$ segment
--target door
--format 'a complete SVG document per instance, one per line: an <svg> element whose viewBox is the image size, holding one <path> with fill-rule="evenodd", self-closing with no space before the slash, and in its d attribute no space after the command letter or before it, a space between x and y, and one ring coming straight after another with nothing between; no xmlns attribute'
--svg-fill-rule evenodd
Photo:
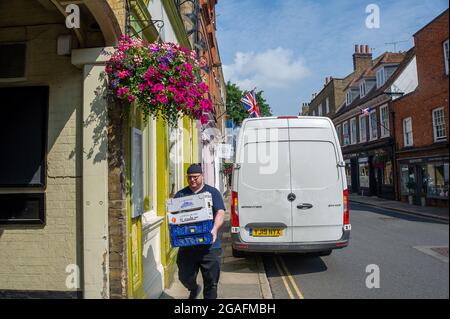
<svg viewBox="0 0 450 319"><path fill-rule="evenodd" d="M337 155L337 151L334 144L329 141L309 141L295 140L290 142L290 152L292 191L297 198L292 202L292 212L293 242L305 242L332 241L340 239L342 235L343 219L343 196L342 171L337 165L339 161Z"/></svg>
<svg viewBox="0 0 450 319"><path fill-rule="evenodd" d="M277 243L282 243L291 242L292 238L291 227L291 202L287 200L290 193L291 193L289 161L289 141L262 141L260 142L249 142L244 145L242 149L243 158L238 174L238 180L239 216L240 226L244 227L240 233L242 240L246 242L255 242L262 243L266 242ZM256 237L251 232L255 229L267 229L269 228L282 229L281 234L277 237Z"/></svg>

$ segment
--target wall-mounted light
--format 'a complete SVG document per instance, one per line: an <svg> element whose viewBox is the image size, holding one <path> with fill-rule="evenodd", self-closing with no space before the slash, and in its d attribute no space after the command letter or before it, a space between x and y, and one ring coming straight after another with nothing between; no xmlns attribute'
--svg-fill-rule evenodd
<svg viewBox="0 0 450 319"><path fill-rule="evenodd" d="M57 39L57 54L61 56L66 56L71 54L72 46L72 36L69 34L65 34L63 35L59 35Z"/></svg>

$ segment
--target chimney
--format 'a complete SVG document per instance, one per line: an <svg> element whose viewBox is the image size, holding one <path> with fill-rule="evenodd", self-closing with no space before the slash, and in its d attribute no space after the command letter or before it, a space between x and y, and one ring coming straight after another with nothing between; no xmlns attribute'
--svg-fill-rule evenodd
<svg viewBox="0 0 450 319"><path fill-rule="evenodd" d="M356 71L357 76L361 75L364 70L372 66L372 53L371 53L368 45L355 45L355 52L353 55L353 61L354 71Z"/></svg>

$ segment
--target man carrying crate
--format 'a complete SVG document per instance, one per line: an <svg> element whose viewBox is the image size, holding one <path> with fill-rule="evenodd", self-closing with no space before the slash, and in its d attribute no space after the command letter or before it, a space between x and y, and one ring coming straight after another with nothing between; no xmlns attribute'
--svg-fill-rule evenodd
<svg viewBox="0 0 450 319"><path fill-rule="evenodd" d="M199 270L201 270L204 283L204 292L203 290L204 299L217 299L217 288L220 275L221 257L222 252L219 231L223 224L225 213L225 205L221 194L217 189L208 185L204 184L203 172L201 166L197 164L192 164L187 171L187 177L189 186L178 192L174 198L179 198L207 192L211 194L212 200L214 220L212 231L212 245L202 245L183 247L179 248L177 263L179 270L179 280L190 292L189 299L196 299L200 293L202 287L197 282L197 275Z"/></svg>

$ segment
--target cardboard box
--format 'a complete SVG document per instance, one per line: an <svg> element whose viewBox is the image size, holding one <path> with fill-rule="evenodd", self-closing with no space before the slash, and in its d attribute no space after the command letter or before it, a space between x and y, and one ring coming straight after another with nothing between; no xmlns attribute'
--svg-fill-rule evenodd
<svg viewBox="0 0 450 319"><path fill-rule="evenodd" d="M204 208L206 209L202 209L194 211L181 213L173 213L175 214L169 213L167 214L168 220L169 225L181 225L200 222L202 221L213 220L213 213L212 209L208 209Z"/></svg>
<svg viewBox="0 0 450 319"><path fill-rule="evenodd" d="M178 198L173 198L166 201L166 208L168 213L179 213L187 211L191 211L203 209L207 208L208 209L212 209L212 197L210 193L207 192L205 193Z"/></svg>

